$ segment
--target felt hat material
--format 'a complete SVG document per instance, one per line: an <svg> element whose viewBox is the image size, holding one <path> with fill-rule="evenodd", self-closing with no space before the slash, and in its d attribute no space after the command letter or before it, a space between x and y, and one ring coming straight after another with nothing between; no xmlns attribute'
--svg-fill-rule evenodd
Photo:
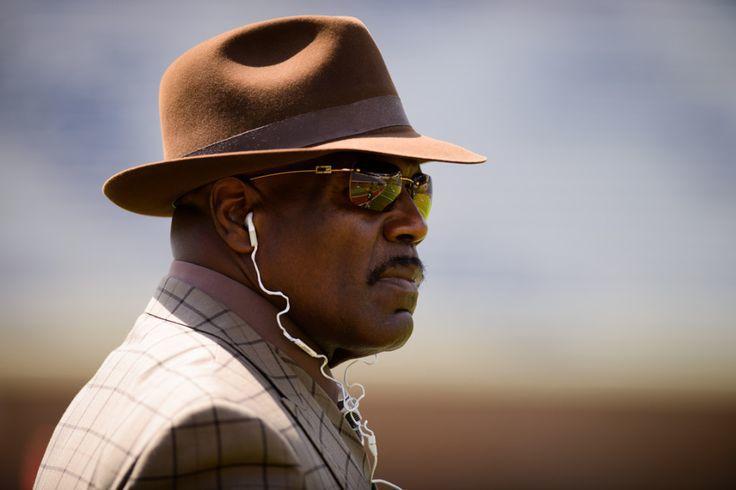
<svg viewBox="0 0 736 490"><path fill-rule="evenodd" d="M143 215L172 216L174 201L186 192L228 175L257 173L340 151L366 152L409 158L420 162L433 161L464 163L482 163L485 157L453 144L421 135L411 127L382 57L365 25L354 17L296 16L275 19L248 25L221 34L194 47L175 60L164 73L160 88L160 108L164 160L125 169L109 178L102 187L105 195L122 208Z"/></svg>

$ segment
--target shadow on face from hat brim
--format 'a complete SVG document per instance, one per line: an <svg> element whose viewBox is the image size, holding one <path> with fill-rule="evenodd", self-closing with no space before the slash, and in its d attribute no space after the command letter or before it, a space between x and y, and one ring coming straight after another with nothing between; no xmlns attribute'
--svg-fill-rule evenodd
<svg viewBox="0 0 736 490"><path fill-rule="evenodd" d="M170 217L174 212L173 202L187 192L224 177L235 175L251 175L271 169L280 168L333 153L349 151L377 154L411 159L421 163L430 161L467 164L484 163L486 157L451 143L421 135L408 126L396 126L302 148L277 149L246 151L186 157L149 163L126 169L110 177L103 185L103 192L113 203L126 210L139 214L151 216Z"/></svg>

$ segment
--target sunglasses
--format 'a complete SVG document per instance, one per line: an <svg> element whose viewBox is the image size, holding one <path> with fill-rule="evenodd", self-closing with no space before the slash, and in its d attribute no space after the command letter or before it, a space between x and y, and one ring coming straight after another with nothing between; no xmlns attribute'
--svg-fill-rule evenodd
<svg viewBox="0 0 736 490"><path fill-rule="evenodd" d="M406 189L422 217L427 220L431 208L432 192L432 185L430 176L419 172L410 178L404 177L398 167L390 163L379 161L367 161L358 163L353 168L334 168L330 165L318 165L309 169L284 171L249 177L251 181L282 175L302 173L325 175L336 173L349 173L349 196L350 202L361 208L382 212L399 197L402 189Z"/></svg>

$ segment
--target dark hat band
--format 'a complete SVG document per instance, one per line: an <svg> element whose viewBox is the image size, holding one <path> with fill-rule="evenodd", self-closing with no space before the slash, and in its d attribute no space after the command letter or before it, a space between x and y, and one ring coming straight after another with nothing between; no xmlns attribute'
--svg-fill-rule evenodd
<svg viewBox="0 0 736 490"><path fill-rule="evenodd" d="M292 148L301 148L392 126L410 125L399 97L395 95L375 97L344 105L331 107L302 114L252 129L209 145L186 155L186 157L243 151Z"/></svg>

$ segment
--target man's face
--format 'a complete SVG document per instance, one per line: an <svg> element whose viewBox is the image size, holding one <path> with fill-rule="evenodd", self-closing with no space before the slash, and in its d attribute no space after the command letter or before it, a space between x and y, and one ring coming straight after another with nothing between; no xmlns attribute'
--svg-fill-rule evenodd
<svg viewBox="0 0 736 490"><path fill-rule="evenodd" d="M263 196L262 206L255 210L259 241L258 262L267 288L281 290L290 298L291 308L289 315L305 334L329 356L333 365L347 359L398 348L408 340L413 328L413 315L418 295L417 288L423 277L415 246L427 235L427 225L406 190L382 212L363 209L351 203L348 196L349 173L336 173L331 175L297 174L262 179L253 183ZM314 163L350 166L361 155L335 154ZM406 178L420 172L418 163L384 157L399 168Z"/></svg>

